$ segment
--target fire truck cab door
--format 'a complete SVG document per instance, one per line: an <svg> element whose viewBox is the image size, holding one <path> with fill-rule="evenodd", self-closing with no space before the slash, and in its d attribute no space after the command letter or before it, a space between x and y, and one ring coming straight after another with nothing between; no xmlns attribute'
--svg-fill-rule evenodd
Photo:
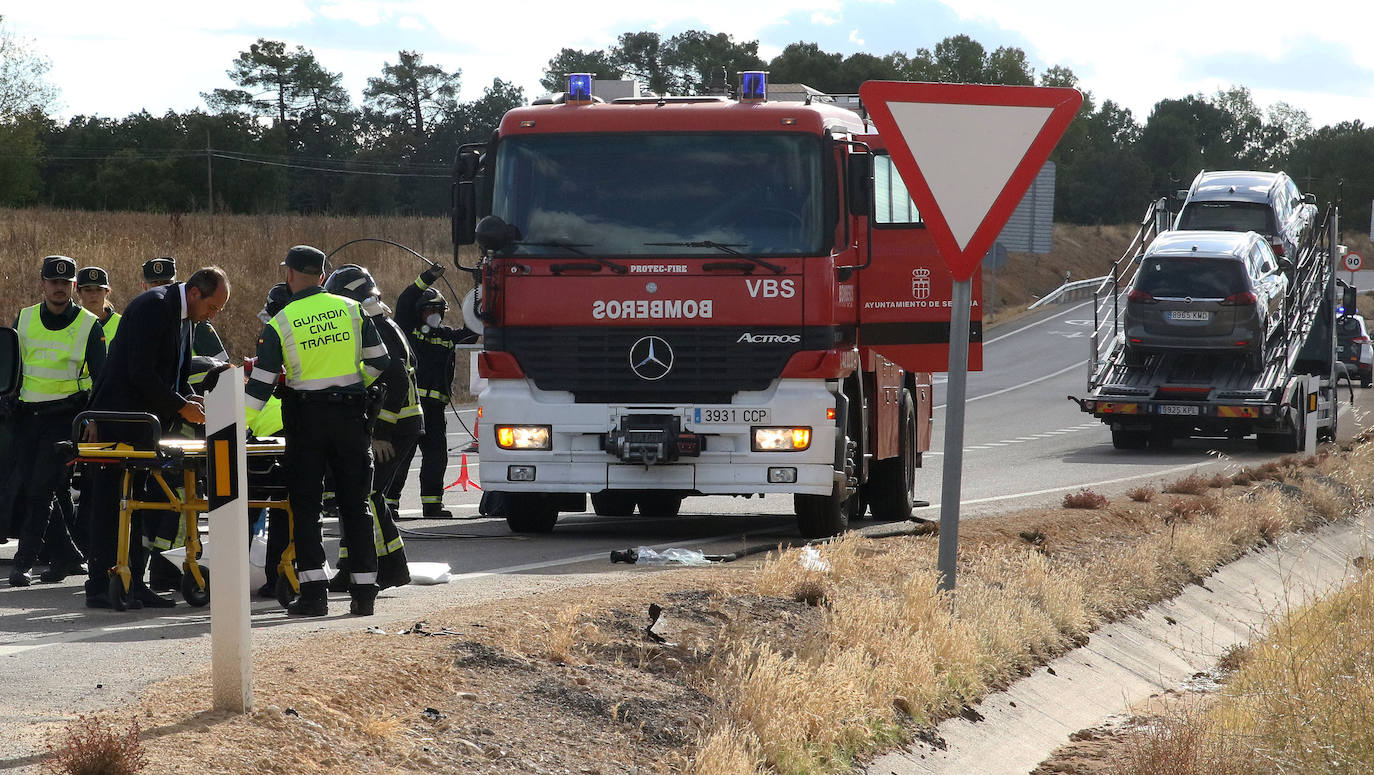
<svg viewBox="0 0 1374 775"><path fill-rule="evenodd" d="M948 370L950 316L953 278L943 262L880 137L876 134L859 137L874 151L874 178L871 265L857 273L859 306L859 342L912 372L935 372ZM982 370L981 272L973 273L969 352L969 370Z"/></svg>

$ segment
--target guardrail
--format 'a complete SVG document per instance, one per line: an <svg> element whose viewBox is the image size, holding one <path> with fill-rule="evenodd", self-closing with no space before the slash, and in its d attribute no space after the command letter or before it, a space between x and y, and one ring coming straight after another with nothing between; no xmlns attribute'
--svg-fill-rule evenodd
<svg viewBox="0 0 1374 775"><path fill-rule="evenodd" d="M1110 274L1099 277L1065 283L1053 291L1029 305L1028 309L1032 310L1046 304L1055 303L1061 303L1089 296L1106 280L1110 279Z"/></svg>

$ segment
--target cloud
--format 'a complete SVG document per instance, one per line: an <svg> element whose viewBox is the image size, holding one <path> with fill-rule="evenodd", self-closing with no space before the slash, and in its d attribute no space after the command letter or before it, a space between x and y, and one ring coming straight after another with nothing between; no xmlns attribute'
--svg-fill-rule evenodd
<svg viewBox="0 0 1374 775"><path fill-rule="evenodd" d="M858 46L862 47L865 43L863 39L859 35L858 29L852 29L849 34L848 40Z"/></svg>
<svg viewBox="0 0 1374 775"><path fill-rule="evenodd" d="M832 26L838 23L841 19L824 11L819 11L812 14L810 18L811 23L815 25Z"/></svg>

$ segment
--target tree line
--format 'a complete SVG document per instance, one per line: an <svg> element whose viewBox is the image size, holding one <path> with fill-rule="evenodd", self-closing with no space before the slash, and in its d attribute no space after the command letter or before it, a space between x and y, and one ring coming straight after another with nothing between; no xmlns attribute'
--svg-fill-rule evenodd
<svg viewBox="0 0 1374 775"><path fill-rule="evenodd" d="M201 94L209 109L111 118L81 115L61 122L49 115L55 94L45 81L46 61L4 31L0 16L0 205L168 211L391 213L440 214L448 207L448 174L459 143L486 141L505 111L528 102L522 88L497 78L476 101L458 100L461 72L426 63L421 52L401 51L368 81L359 106L341 85L342 74L331 71L307 48L261 38L230 63L225 83ZM1186 188L1199 169L1283 169L1322 201L1342 199L1347 224L1368 222L1374 189L1374 132L1357 120L1314 129L1304 111L1284 103L1258 106L1244 85L1206 95L1196 94L1160 100L1142 121L1118 103L1086 92L1083 108L1052 156L1057 165L1056 220L1078 223L1122 223L1141 217L1146 201ZM542 88L561 92L568 72L592 72L600 78L631 78L653 93L690 95L728 90L742 70L767 69L773 83L802 83L827 93L854 93L865 80L900 80L1081 87L1072 69L1056 65L1037 73L1019 47L989 49L967 35L950 36L931 47L879 56L862 52L844 56L807 42L792 43L768 62L758 55L758 41L738 41L727 34L690 30L669 36L650 31L626 32L604 50L561 49L547 61Z"/></svg>

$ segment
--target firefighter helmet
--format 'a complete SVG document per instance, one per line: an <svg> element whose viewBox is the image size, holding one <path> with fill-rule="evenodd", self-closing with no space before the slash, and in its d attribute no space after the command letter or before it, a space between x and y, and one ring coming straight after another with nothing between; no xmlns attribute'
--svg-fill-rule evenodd
<svg viewBox="0 0 1374 775"><path fill-rule="evenodd" d="M348 298L360 303L379 297L381 293L371 275L365 268L355 264L348 264L337 269L325 280L324 289L330 293Z"/></svg>

